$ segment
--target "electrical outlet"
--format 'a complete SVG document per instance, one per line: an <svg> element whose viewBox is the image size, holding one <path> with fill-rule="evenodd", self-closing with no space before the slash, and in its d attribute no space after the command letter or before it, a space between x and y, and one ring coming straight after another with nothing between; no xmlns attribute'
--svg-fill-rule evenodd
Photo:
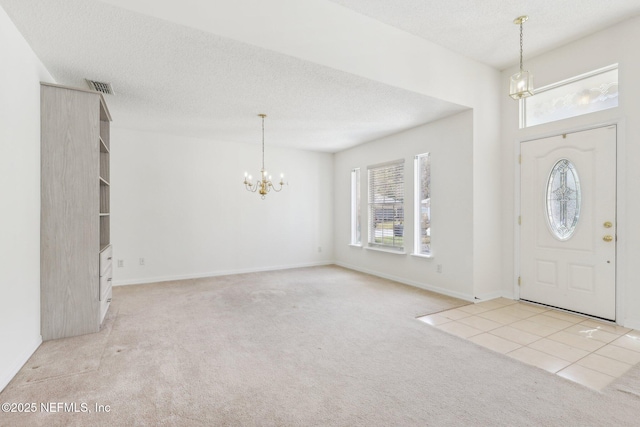
<svg viewBox="0 0 640 427"><path fill-rule="evenodd" d="M442 273L442 264L437 264L436 268L436 272L438 273Z"/></svg>
<svg viewBox="0 0 640 427"><path fill-rule="evenodd" d="M320 246L318 246L318 252L321 253L322 251L322 247Z"/></svg>
<svg viewBox="0 0 640 427"><path fill-rule="evenodd" d="M145 260L144 258L140 258L139 261L139 265L144 266L145 264Z"/></svg>
<svg viewBox="0 0 640 427"><path fill-rule="evenodd" d="M120 268L124 267L124 260L120 259L118 259L117 262L117 267Z"/></svg>

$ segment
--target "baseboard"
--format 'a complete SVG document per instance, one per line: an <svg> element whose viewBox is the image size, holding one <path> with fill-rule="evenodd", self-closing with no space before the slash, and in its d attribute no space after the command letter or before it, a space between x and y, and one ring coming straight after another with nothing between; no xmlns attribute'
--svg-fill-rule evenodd
<svg viewBox="0 0 640 427"><path fill-rule="evenodd" d="M129 280L117 280L113 282L113 286L123 286L143 284L171 281L223 276L239 274L253 273L271 271L321 266L336 264L332 261L320 261L322 262L305 263L301 264L278 266L273 266L264 268L260 268L231 270L226 270L215 272L201 273L185 275L166 276Z"/></svg>
<svg viewBox="0 0 640 427"><path fill-rule="evenodd" d="M514 298L513 293L506 292L500 291L495 291L497 292L492 292L490 293L477 295L475 298L475 302L479 302L486 301L498 298L505 298L513 300Z"/></svg>
<svg viewBox="0 0 640 427"><path fill-rule="evenodd" d="M20 370L42 343L42 336L38 335L37 339L28 347L22 353L8 370L4 372L0 375L0 392L4 389Z"/></svg>
<svg viewBox="0 0 640 427"><path fill-rule="evenodd" d="M625 320L622 326L626 328L630 328L636 330L640 330L640 319L625 319Z"/></svg>
<svg viewBox="0 0 640 427"><path fill-rule="evenodd" d="M335 262L336 265L353 270L369 274L415 287L441 294L461 299L466 301L473 302L475 301L474 297L471 295L449 290L447 289L418 282L376 271L363 268L340 262Z"/></svg>
<svg viewBox="0 0 640 427"><path fill-rule="evenodd" d="M128 280L117 280L113 282L113 286L123 286L144 284L171 281L223 276L281 270L330 265L336 265L353 270L358 271L419 288L471 302L478 302L503 297L513 299L513 295L505 295L501 292L496 292L479 296L475 298L471 295L462 293L431 285L380 272L359 267L345 263L334 261L324 261L318 262L279 266L272 266L264 268L256 268L232 270L226 270L215 272L201 273L185 275L165 276Z"/></svg>

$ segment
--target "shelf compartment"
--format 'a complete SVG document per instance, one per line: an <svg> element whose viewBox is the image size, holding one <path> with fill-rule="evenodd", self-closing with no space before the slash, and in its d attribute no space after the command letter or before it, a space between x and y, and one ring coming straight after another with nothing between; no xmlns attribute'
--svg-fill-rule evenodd
<svg viewBox="0 0 640 427"><path fill-rule="evenodd" d="M99 155L100 157L100 163L99 167L100 167L99 173L100 177L104 178L105 181L110 181L110 153L108 152L100 151Z"/></svg>
<svg viewBox="0 0 640 427"><path fill-rule="evenodd" d="M110 216L106 215L106 216L99 216L100 224L100 250L101 250L110 245Z"/></svg>
<svg viewBox="0 0 640 427"><path fill-rule="evenodd" d="M100 143L100 152L103 153L110 153L110 149L109 149L101 136L99 137Z"/></svg>
<svg viewBox="0 0 640 427"><path fill-rule="evenodd" d="M102 142L107 150L110 150L110 126L109 121L105 120L101 117L100 124L100 128L99 135Z"/></svg>
<svg viewBox="0 0 640 427"><path fill-rule="evenodd" d="M100 197L99 206L99 211L102 216L102 213L110 213L110 185L100 185L99 192L99 199Z"/></svg>

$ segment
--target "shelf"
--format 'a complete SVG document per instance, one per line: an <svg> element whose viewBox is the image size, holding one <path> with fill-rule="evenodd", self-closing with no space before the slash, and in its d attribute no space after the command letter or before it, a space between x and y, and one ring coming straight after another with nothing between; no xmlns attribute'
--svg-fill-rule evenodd
<svg viewBox="0 0 640 427"><path fill-rule="evenodd" d="M102 137L101 136L99 137L100 141L100 152L105 153L110 153L110 151L108 147L106 145Z"/></svg>
<svg viewBox="0 0 640 427"><path fill-rule="evenodd" d="M103 185L110 186L110 183L103 178L101 177L99 178L100 180L100 184Z"/></svg>
<svg viewBox="0 0 640 427"><path fill-rule="evenodd" d="M110 213L100 213L99 216L101 217L110 216Z"/></svg>

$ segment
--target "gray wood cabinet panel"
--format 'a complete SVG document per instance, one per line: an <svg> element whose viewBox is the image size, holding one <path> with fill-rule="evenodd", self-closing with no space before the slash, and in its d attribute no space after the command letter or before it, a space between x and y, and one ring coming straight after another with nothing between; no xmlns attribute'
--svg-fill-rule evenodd
<svg viewBox="0 0 640 427"><path fill-rule="evenodd" d="M99 330L102 319L99 297L99 253L110 241L102 221L109 208L108 191L101 191L101 163L108 165L108 159L101 158L101 129L110 124L101 120L101 116L110 117L100 93L46 84L41 84L41 332L44 340L66 337L95 332ZM108 220L105 228L108 234Z"/></svg>

